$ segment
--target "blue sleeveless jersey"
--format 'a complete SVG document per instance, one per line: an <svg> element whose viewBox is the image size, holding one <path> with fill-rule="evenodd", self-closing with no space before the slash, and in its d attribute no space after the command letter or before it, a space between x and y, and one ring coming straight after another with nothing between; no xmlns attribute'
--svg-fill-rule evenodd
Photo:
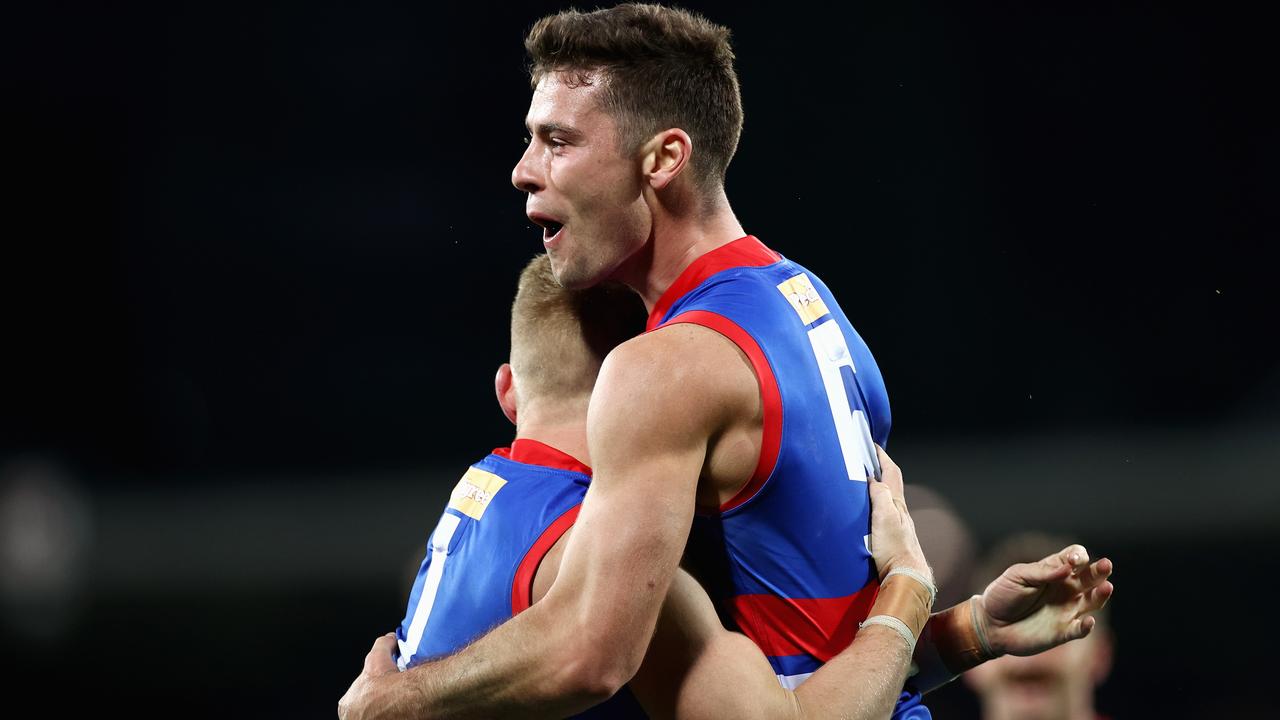
<svg viewBox="0 0 1280 720"><path fill-rule="evenodd" d="M652 309L649 330L684 322L712 328L736 344L750 361L759 382L764 411L761 455L754 473L742 491L719 508L701 508L695 519L686 560L715 597L726 623L732 623L763 650L783 685L792 689L851 642L874 599L879 586L867 543L870 532L870 507L866 479L880 472L874 444L886 445L892 418L882 377L870 352L820 278L748 236L708 253L690 265ZM894 718L929 718L918 693L906 690L895 711Z"/></svg>
<svg viewBox="0 0 1280 720"><path fill-rule="evenodd" d="M574 522L590 481L590 469L560 451L532 440L517 439L510 449L499 449L469 468L453 490L450 500L429 540L426 554L411 590L406 615L397 630L397 667L403 670L430 659L455 652L531 605L532 580L543 557ZM626 687L610 700L578 716L592 718L641 718L646 717Z"/></svg>

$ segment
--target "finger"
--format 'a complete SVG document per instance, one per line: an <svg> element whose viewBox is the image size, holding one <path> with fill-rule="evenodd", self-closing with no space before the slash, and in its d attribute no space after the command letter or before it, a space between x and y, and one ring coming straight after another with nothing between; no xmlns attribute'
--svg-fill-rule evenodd
<svg viewBox="0 0 1280 720"><path fill-rule="evenodd" d="M1069 627L1067 640L1071 640L1080 639L1088 636L1096 625L1096 619L1092 616L1084 616L1072 622Z"/></svg>
<svg viewBox="0 0 1280 720"><path fill-rule="evenodd" d="M878 444L876 447L878 459L881 469L881 480L899 497L903 497L903 476L900 468L884 450Z"/></svg>
<svg viewBox="0 0 1280 720"><path fill-rule="evenodd" d="M1028 578L1038 585L1059 580L1068 576L1075 576L1089 567L1089 557L1088 552L1082 545L1074 544L1068 546L1062 550L1035 563L1030 563L1035 567L1027 568Z"/></svg>
<svg viewBox="0 0 1280 720"><path fill-rule="evenodd" d="M366 656L364 667L367 672L383 670L391 661L392 654L396 646L396 637L394 633L388 633L376 639L370 651Z"/></svg>
<svg viewBox="0 0 1280 720"><path fill-rule="evenodd" d="M1079 606L1078 612L1082 614L1094 612L1101 609L1108 601L1114 592L1114 585L1108 581L1104 581L1098 586L1091 589L1082 595L1082 599Z"/></svg>
<svg viewBox="0 0 1280 720"><path fill-rule="evenodd" d="M1104 580L1111 576L1111 572L1114 567L1109 559L1104 558L1085 566L1081 569L1073 570L1073 574L1068 585L1075 592L1084 592L1095 587Z"/></svg>
<svg viewBox="0 0 1280 720"><path fill-rule="evenodd" d="M1071 544L1055 555L1058 561L1071 567L1073 574L1077 573L1088 566L1090 558L1088 552L1082 545L1076 544Z"/></svg>
<svg viewBox="0 0 1280 720"><path fill-rule="evenodd" d="M389 633L378 638L375 642L371 653L380 657L390 657L397 648L397 638L395 633Z"/></svg>
<svg viewBox="0 0 1280 720"><path fill-rule="evenodd" d="M868 484L868 489L873 509L887 505L891 505L893 500L892 492L882 483L878 482L872 482Z"/></svg>
<svg viewBox="0 0 1280 720"><path fill-rule="evenodd" d="M1064 581L1070 579L1072 569L1070 565L1062 562L1058 555L1052 555L1042 560L1031 563L1021 563L1010 566L1004 573L1012 580L1027 587L1043 587L1050 584Z"/></svg>
<svg viewBox="0 0 1280 720"><path fill-rule="evenodd" d="M875 446L879 464L881 467L882 471L890 469L899 473L900 473L900 469L881 445L876 444Z"/></svg>
<svg viewBox="0 0 1280 720"><path fill-rule="evenodd" d="M1107 558L1103 558L1086 566L1075 573L1077 579L1082 588L1090 588L1097 585L1111 575L1113 568L1112 562Z"/></svg>

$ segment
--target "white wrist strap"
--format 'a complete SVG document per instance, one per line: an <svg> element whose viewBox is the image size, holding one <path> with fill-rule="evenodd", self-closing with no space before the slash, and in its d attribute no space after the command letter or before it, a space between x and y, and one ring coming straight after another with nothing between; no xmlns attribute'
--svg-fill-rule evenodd
<svg viewBox="0 0 1280 720"><path fill-rule="evenodd" d="M885 582L894 575L903 575L911 578L915 580L925 587L929 592L929 604L931 608L937 596L937 587L922 574L913 569L905 567L891 569L884 578Z"/></svg>
<svg viewBox="0 0 1280 720"><path fill-rule="evenodd" d="M916 639L909 627L903 621L896 617L888 615L875 615L858 624L860 629L869 625L880 625L891 628L900 634L908 646L909 655L914 653L916 643Z"/></svg>

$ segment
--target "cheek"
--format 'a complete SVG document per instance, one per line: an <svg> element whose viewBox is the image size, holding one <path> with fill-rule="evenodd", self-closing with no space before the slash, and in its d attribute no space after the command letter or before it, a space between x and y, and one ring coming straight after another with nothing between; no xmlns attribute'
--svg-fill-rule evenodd
<svg viewBox="0 0 1280 720"><path fill-rule="evenodd" d="M579 207L585 217L598 231L631 235L639 231L646 232L649 219L647 206L643 200L640 185L629 176L616 173L597 177L596 184L585 192Z"/></svg>

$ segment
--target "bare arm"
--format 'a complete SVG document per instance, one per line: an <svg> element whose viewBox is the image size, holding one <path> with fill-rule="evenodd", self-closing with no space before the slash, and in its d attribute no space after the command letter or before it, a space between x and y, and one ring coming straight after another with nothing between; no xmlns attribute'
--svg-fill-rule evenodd
<svg viewBox="0 0 1280 720"><path fill-rule="evenodd" d="M565 717L608 698L634 675L643 657L688 536L698 482L709 439L738 409L722 368L738 359L732 346L701 328L678 326L637 338L615 349L602 368L589 410L589 441L595 476L566 549L557 581L541 601L455 655L398 673L360 679L339 705L343 718L466 717Z"/></svg>
<svg viewBox="0 0 1280 720"><path fill-rule="evenodd" d="M704 590L683 571L675 579L643 667L631 686L652 717L675 717L697 720L725 717L802 719L835 718L846 720L890 717L912 659L902 636L877 624L862 628L849 646L793 691L781 687L762 652L744 636L724 630ZM1115 589L1107 579L1113 567L1106 558L1091 563L1086 549L1076 544L1038 562L1011 566L979 596L930 617L928 632L921 636L915 658L921 668L913 683L926 692L959 673L1000 654L1030 655L1089 634L1095 621L1088 615L1102 606ZM872 547L882 576L894 567L912 567L930 577L903 499L900 468L881 450L884 485L870 485L873 513ZM883 611L879 598L870 615Z"/></svg>
<svg viewBox="0 0 1280 720"><path fill-rule="evenodd" d="M675 717L699 720L729 717L794 720L824 718L855 720L890 717L912 661L909 643L896 631L878 624L861 628L850 645L794 690L783 688L760 649L745 636L724 630L706 593L691 577L681 571L673 583L645 663L630 686L653 718ZM872 483L872 547L883 577L894 568L911 568L932 579L902 497L901 473L886 455L880 456L886 483ZM912 579L896 575L887 579L870 615L902 613L904 593L915 605L914 632L918 633L928 615L929 590Z"/></svg>

